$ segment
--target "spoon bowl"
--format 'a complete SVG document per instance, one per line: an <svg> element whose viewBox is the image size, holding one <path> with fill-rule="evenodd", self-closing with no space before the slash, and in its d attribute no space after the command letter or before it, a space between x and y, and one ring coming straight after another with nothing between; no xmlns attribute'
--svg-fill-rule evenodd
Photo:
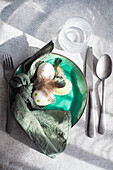
<svg viewBox="0 0 113 170"><path fill-rule="evenodd" d="M112 71L112 62L110 57L108 56L110 55L105 54L101 56L97 64L96 71L97 77L98 75L99 79L103 80L107 79L110 75Z"/></svg>
<svg viewBox="0 0 113 170"><path fill-rule="evenodd" d="M105 79L107 79L110 75L112 71L112 61L110 57L108 56L110 55L105 54L101 56L97 64L96 69L96 73L98 77L98 78L102 80L102 104L100 109L100 113L99 122L98 131L100 134L104 134L105 132L105 117L104 102L104 85Z"/></svg>

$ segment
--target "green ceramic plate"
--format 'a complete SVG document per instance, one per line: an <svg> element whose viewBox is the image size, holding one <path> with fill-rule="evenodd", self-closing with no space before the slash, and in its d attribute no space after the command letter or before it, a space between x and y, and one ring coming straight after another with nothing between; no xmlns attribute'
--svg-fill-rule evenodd
<svg viewBox="0 0 113 170"><path fill-rule="evenodd" d="M79 120L83 113L86 106L87 98L87 87L85 79L81 71L77 65L70 60L63 56L58 54L53 53L52 52L48 58L47 58L46 62L53 64L55 59L57 58L61 58L62 60L61 66L63 69L64 74L69 81L70 81L72 85L72 89L71 90L68 94L64 95L55 95L55 99L56 99L54 104L50 104L44 107L43 109L46 110L60 110L71 111L72 122L72 126L74 126L78 120ZM16 75L22 72L22 67L23 63L16 69L15 74ZM13 92L11 96L12 102L14 101L14 91L11 92Z"/></svg>

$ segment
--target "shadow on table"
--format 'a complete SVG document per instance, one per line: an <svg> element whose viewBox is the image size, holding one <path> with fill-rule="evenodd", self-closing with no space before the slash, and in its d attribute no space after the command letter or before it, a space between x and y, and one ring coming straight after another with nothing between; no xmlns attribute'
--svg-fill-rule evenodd
<svg viewBox="0 0 113 170"><path fill-rule="evenodd" d="M2 62L3 58L3 54L6 53L10 54L12 57L14 61L14 67L16 68L22 62L26 59L33 55L34 54L39 50L37 47L29 47L26 36L23 33L23 35L13 38L7 41L1 45L0 46L0 71L2 76L0 78L0 96L2 99L0 102L0 118L1 116L0 123L0 130L5 131L6 125L6 113L7 93L7 87L5 79L4 81L3 73ZM21 127L16 120L12 114L11 119L11 125L12 131L11 136L17 140L23 143L36 150L40 151L40 149L36 147L36 146L34 143L24 131Z"/></svg>
<svg viewBox="0 0 113 170"><path fill-rule="evenodd" d="M16 28L33 36L43 41L43 42L47 42L52 39L55 43L55 47L59 49L61 49L58 43L58 37L59 31L68 19L73 17L78 16L85 18L91 25L93 34L99 37L108 41L108 40L112 42L112 36L113 24L110 24L113 22L112 11L113 2L103 1L102 2L96 1L88 2L88 3L83 0L77 0L75 3L75 0L70 0L70 2L66 1L68 0L63 1L51 0L40 1L32 0L34 1L28 0L23 0L19 1L10 1L10 3L6 4L2 10L1 9L0 16L1 20ZM100 42L100 38L96 45L97 51L99 51L103 48L109 49L109 43L107 43L101 47L101 43L103 43L103 41ZM4 1L8 2L8 0Z"/></svg>
<svg viewBox="0 0 113 170"><path fill-rule="evenodd" d="M113 170L113 162L111 160L103 158L94 154L88 152L76 146L76 144L72 145L73 144L69 144L68 147L65 152L67 155L74 157L80 160L82 160L89 163L94 165L98 167L100 167L107 170ZM109 156L109 153L108 154Z"/></svg>
<svg viewBox="0 0 113 170"><path fill-rule="evenodd" d="M32 168L32 170L45 170L42 168L36 167L28 165L25 163L21 164L23 163L16 161L10 161L8 165L4 164L0 164L0 169L3 170L15 170L20 169L20 167L24 169L24 170L28 170Z"/></svg>
<svg viewBox="0 0 113 170"><path fill-rule="evenodd" d="M40 160L40 156L42 155L37 155L37 154L35 151L32 155L31 152L31 151L28 146L24 146L20 143L9 136L4 133L5 132L0 131L0 135L2 135L2 139L0 145L0 170L16 170L21 169L28 170L32 169L33 170L42 170L46 169L41 166L43 168L37 167L41 165L39 165L38 160ZM35 166L34 163L29 160L35 161Z"/></svg>
<svg viewBox="0 0 113 170"><path fill-rule="evenodd" d="M84 1L83 0L79 1L79 0L75 2L75 0L70 0L70 2L66 1L48 0L43 1L39 1L33 0L34 1L26 0L23 0L19 1L13 1L2 9L0 14L1 20L17 28L22 31L27 33L45 42L47 42L52 39L56 39L56 47L59 48L58 42L57 39L59 32L60 29L65 23L69 18L77 16L83 17L88 20L88 22L91 24L92 30L96 23L96 18L97 20L99 15L100 17L99 7L98 9L99 4L97 3L96 5L95 1L91 3L84 3ZM17 21L19 20L20 22Z"/></svg>
<svg viewBox="0 0 113 170"><path fill-rule="evenodd" d="M26 35L23 32L23 34L16 37L12 38L8 40L2 44L0 46L0 62L2 65L3 55L5 53L7 53L11 55L13 59L15 68L20 64L26 59L33 55L35 53L39 50L37 47L30 47L28 43Z"/></svg>
<svg viewBox="0 0 113 170"><path fill-rule="evenodd" d="M27 0L15 1L10 0L10 4L7 5L9 6L5 6L1 12L1 16L0 14L2 20L5 22L7 22L9 17L16 11L16 8L17 10L20 6L21 8L21 5ZM9 0L4 0L7 2L9 2ZM5 14L5 15L4 16L4 14Z"/></svg>

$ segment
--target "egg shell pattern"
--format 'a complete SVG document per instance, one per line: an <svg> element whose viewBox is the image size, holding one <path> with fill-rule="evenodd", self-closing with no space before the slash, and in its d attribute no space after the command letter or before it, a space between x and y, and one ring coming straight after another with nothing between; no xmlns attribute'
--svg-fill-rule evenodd
<svg viewBox="0 0 113 170"><path fill-rule="evenodd" d="M43 91L35 90L32 95L32 97L37 105L42 106L43 106L47 105L51 103L49 99L41 92Z"/></svg>
<svg viewBox="0 0 113 170"><path fill-rule="evenodd" d="M72 83L67 79L65 79L66 85L62 88L56 88L54 89L54 93L57 95L65 95L69 93L72 89Z"/></svg>
<svg viewBox="0 0 113 170"><path fill-rule="evenodd" d="M53 78L55 74L55 72L54 67L49 63L45 62L41 64L40 64L37 71L37 76L38 78L40 74L41 75L47 78L52 79L53 79Z"/></svg>

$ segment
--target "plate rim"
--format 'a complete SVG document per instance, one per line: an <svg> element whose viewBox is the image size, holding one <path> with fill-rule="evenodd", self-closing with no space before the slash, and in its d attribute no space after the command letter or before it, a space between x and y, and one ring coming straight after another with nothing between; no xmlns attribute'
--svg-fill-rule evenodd
<svg viewBox="0 0 113 170"><path fill-rule="evenodd" d="M78 68L82 75L83 76L86 87L86 93L87 97L86 98L86 102L82 112L80 115L80 116L77 120L72 127L79 121L83 114L87 104L88 98L88 87L86 79L83 73L77 64L72 61L72 60L61 54L60 54L53 52L54 53L50 53L52 54L61 56L65 58L70 61Z"/></svg>
<svg viewBox="0 0 113 170"><path fill-rule="evenodd" d="M67 57L61 54L53 52L52 52L49 54L57 55L65 58L74 64L78 69L82 75L85 83L86 89L86 99L84 107L81 113L79 118L77 120L72 126L73 128L75 124L77 124L78 120L79 121L83 114L87 104L88 98L88 87L86 79L83 73L77 64ZM21 63L14 69L14 72L12 76L13 77L15 73L19 68L22 64L32 57L31 55L30 57L26 59ZM12 87L11 88L12 90ZM10 95L11 97L11 94ZM11 100L11 99L10 98L10 100Z"/></svg>

